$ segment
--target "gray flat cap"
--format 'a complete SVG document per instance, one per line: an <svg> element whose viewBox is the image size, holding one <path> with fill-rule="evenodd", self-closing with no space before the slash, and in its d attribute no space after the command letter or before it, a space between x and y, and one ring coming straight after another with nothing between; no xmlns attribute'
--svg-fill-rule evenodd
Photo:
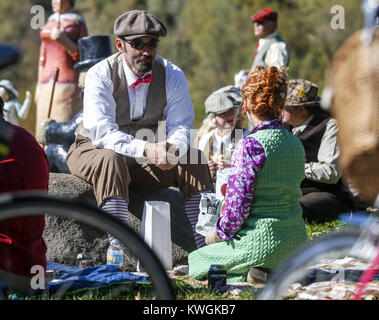
<svg viewBox="0 0 379 320"><path fill-rule="evenodd" d="M131 10L120 15L116 20L114 24L114 34L119 37L122 37L129 40L144 36L152 36L163 37L167 35L167 30L164 24L157 18L150 13L146 11L136 10Z"/></svg>
<svg viewBox="0 0 379 320"><path fill-rule="evenodd" d="M223 87L214 92L206 99L205 104L205 110L207 114L211 113L220 114L225 112L232 108L239 108L242 101L242 97L241 93L239 89L233 86L229 85L230 86Z"/></svg>

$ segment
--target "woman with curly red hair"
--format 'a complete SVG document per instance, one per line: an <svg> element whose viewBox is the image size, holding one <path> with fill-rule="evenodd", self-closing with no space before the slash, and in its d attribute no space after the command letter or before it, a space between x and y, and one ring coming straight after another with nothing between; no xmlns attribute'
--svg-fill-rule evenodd
<svg viewBox="0 0 379 320"><path fill-rule="evenodd" d="M207 275L209 268L212 264L221 264L226 267L228 282L246 281L249 274L255 277L260 274L266 275L301 244L306 240L306 231L299 202L301 195L300 184L304 177L304 164L305 160L304 149L299 139L283 128L279 118L285 102L287 89L286 80L286 68L266 67L257 67L250 73L246 84L242 87L243 103L242 107L248 118L255 128L237 146L232 158L231 174L228 181L223 209L217 221L214 232L207 233L206 241L208 245L189 254L189 272L192 277L201 279Z"/></svg>

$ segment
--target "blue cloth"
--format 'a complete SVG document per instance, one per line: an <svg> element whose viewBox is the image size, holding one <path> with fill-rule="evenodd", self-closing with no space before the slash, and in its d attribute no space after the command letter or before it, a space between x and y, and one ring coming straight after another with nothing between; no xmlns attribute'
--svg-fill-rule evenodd
<svg viewBox="0 0 379 320"><path fill-rule="evenodd" d="M52 281L49 282L46 289L52 294L56 292L63 287L66 293L67 292L87 288L93 288L105 286L118 283L133 282L146 283L151 282L147 276L139 276L129 272L123 272L117 267L109 265L102 265L89 268L82 268L67 266L47 261L47 270L52 270L61 272L62 274L58 276Z"/></svg>

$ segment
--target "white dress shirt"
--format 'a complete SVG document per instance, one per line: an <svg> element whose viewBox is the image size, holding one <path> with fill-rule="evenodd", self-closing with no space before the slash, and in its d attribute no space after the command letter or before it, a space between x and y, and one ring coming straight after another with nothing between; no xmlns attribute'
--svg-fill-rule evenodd
<svg viewBox="0 0 379 320"><path fill-rule="evenodd" d="M144 149L147 142L142 140L136 139L131 135L120 131L116 121L116 103L113 97L113 84L110 77L110 70L107 61L103 60L88 70L85 82L83 117L83 126L90 131L90 134L93 145L99 148L107 148L113 150L117 153L134 158L143 158ZM193 126L194 113L193 106L190 96L188 84L182 70L167 60L163 59L166 75L166 88L167 104L164 110L166 133L167 137L166 141L179 147L180 152L178 156L182 156L188 150L190 130ZM128 89L130 105L130 116L132 120L138 120L143 117L146 107L146 98L148 90L150 84L143 83L134 88L129 87L138 77L133 73L124 60L124 68Z"/></svg>
<svg viewBox="0 0 379 320"><path fill-rule="evenodd" d="M313 181L331 184L336 184L342 175L341 170L338 165L338 160L340 155L340 151L337 139L338 125L335 119L331 118L327 123L325 132L322 138L317 156L318 162L305 163L305 174L306 178ZM313 115L302 124L292 129L292 133L297 136L304 131L313 118Z"/></svg>

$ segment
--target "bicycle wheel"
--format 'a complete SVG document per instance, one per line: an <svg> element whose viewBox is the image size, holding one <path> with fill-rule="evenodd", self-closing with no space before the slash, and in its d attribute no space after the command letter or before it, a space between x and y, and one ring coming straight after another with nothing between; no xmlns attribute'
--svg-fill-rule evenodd
<svg viewBox="0 0 379 320"><path fill-rule="evenodd" d="M376 253L376 244L377 240L373 239L358 228L353 228L334 232L318 238L303 246L298 250L277 269L269 279L266 286L258 295L257 300L298 300L339 299L343 300L352 298L357 288L361 274L368 268L368 263ZM378 299L378 287L379 283L377 275L375 279L366 288L364 295L365 298L374 298Z"/></svg>
<svg viewBox="0 0 379 320"><path fill-rule="evenodd" d="M4 219L35 216L43 214L60 216L65 218L69 218L112 235L125 245L130 251L140 262L149 276L156 292L158 299L165 300L170 300L174 299L173 290L169 278L157 256L135 231L128 226L94 206L90 204L80 201L63 199L49 196L43 193L26 192L28 193L22 193L2 194L0 197L0 221Z"/></svg>

